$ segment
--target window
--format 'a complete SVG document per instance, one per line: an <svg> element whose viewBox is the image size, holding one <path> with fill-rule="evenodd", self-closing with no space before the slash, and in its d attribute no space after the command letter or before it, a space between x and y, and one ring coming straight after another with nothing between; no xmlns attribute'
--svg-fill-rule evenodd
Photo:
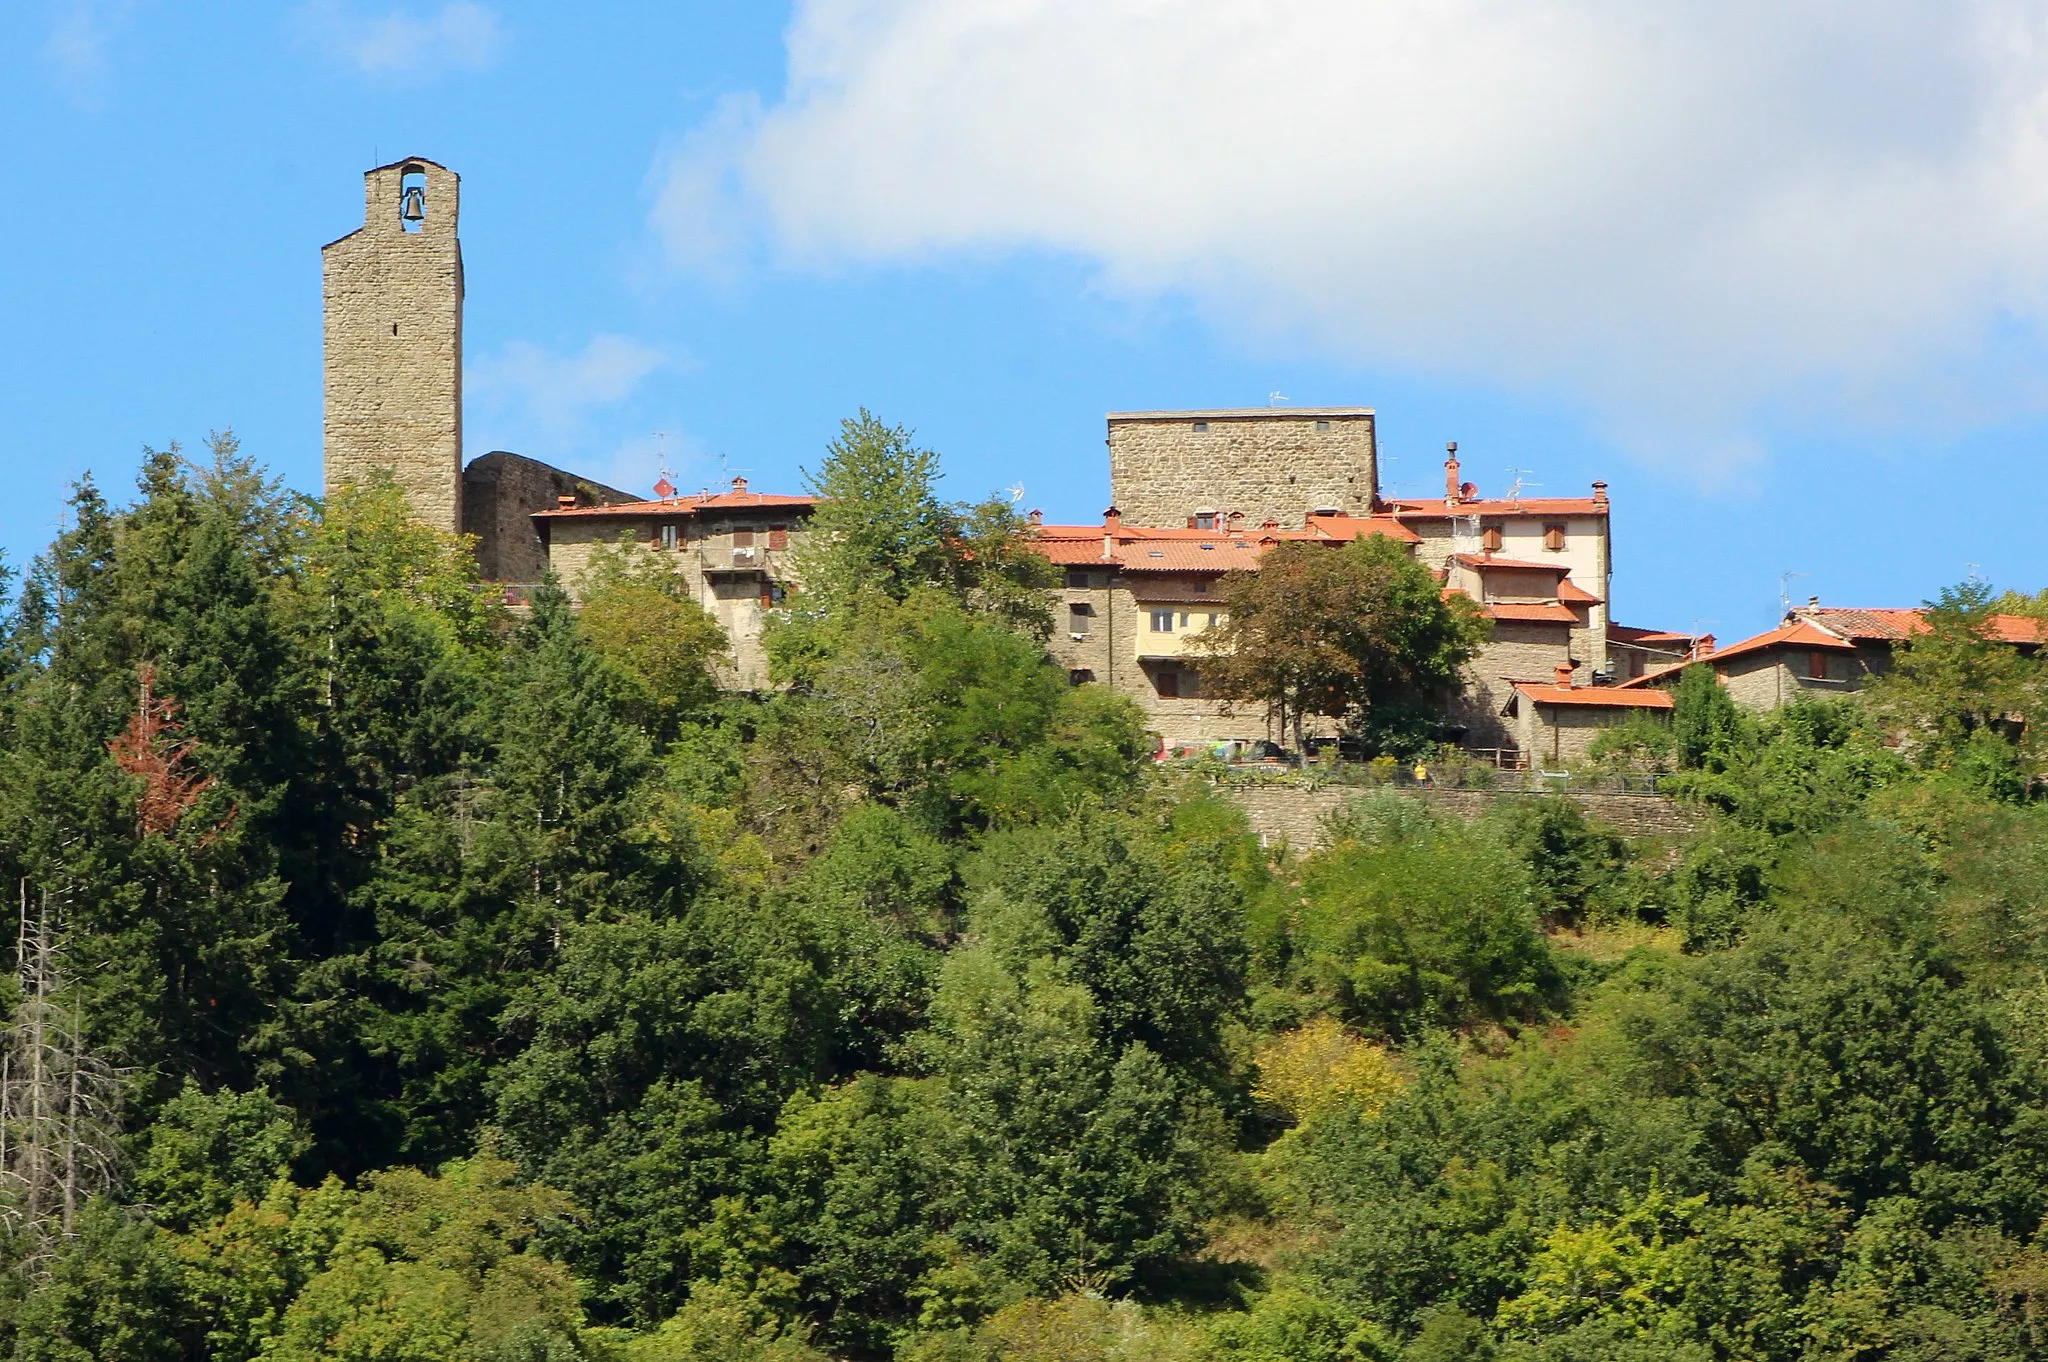
<svg viewBox="0 0 2048 1362"><path fill-rule="evenodd" d="M1548 524L1544 527L1543 544L1545 549L1553 552L1562 551L1566 545L1566 533L1564 524Z"/></svg>
<svg viewBox="0 0 2048 1362"><path fill-rule="evenodd" d="M1328 431L1331 427L1329 421L1325 419L1319 419L1314 422L1314 429L1319 432L1324 431Z"/></svg>
<svg viewBox="0 0 2048 1362"><path fill-rule="evenodd" d="M1815 650L1810 653L1809 662L1809 678L1817 680L1826 680L1828 675L1827 662L1827 654L1819 650Z"/></svg>
<svg viewBox="0 0 2048 1362"><path fill-rule="evenodd" d="M1182 612L1179 617L1179 627L1184 630L1187 629L1190 623L1190 616L1188 612Z"/></svg>
<svg viewBox="0 0 2048 1362"><path fill-rule="evenodd" d="M1215 628L1218 620L1218 615L1212 612L1205 615L1205 628Z"/></svg>
<svg viewBox="0 0 2048 1362"><path fill-rule="evenodd" d="M1086 603L1074 603L1069 605L1069 631L1071 635L1078 637L1090 635L1092 628L1093 607Z"/></svg>
<svg viewBox="0 0 2048 1362"><path fill-rule="evenodd" d="M1065 584L1068 589L1088 589L1096 585L1093 574L1085 570L1076 568L1070 568L1066 571Z"/></svg>
<svg viewBox="0 0 2048 1362"><path fill-rule="evenodd" d="M1192 423L1192 431L1196 433L1206 433L1209 429L1209 423L1206 421L1196 421Z"/></svg>
<svg viewBox="0 0 2048 1362"><path fill-rule="evenodd" d="M770 581L764 584L761 594L761 603L764 608L774 608L782 606L787 598L787 589L782 583Z"/></svg>
<svg viewBox="0 0 2048 1362"><path fill-rule="evenodd" d="M1501 551L1503 542L1502 530L1497 526L1487 526L1481 530L1481 544L1483 551L1490 553Z"/></svg>
<svg viewBox="0 0 2048 1362"><path fill-rule="evenodd" d="M1150 612L1150 623L1151 631L1155 633L1174 633L1174 611L1155 609Z"/></svg>
<svg viewBox="0 0 2048 1362"><path fill-rule="evenodd" d="M751 548L754 544L754 532L752 528L734 528L732 535L732 540L734 548Z"/></svg>
<svg viewBox="0 0 2048 1362"><path fill-rule="evenodd" d="M1194 518L1194 528L1201 530L1215 530L1217 518L1215 512L1198 512Z"/></svg>
<svg viewBox="0 0 2048 1362"><path fill-rule="evenodd" d="M788 549L788 527L784 525L770 525L768 529L768 546L770 550L778 551Z"/></svg>
<svg viewBox="0 0 2048 1362"><path fill-rule="evenodd" d="M660 544L663 549L672 550L677 547L677 526L673 524L663 524L660 528Z"/></svg>
<svg viewBox="0 0 2048 1362"><path fill-rule="evenodd" d="M1084 668L1070 669L1069 676L1070 684L1077 686L1094 681L1092 670Z"/></svg>
<svg viewBox="0 0 2048 1362"><path fill-rule="evenodd" d="M1180 699L1180 672L1169 668L1160 670L1156 678L1156 690L1158 697L1166 699Z"/></svg>

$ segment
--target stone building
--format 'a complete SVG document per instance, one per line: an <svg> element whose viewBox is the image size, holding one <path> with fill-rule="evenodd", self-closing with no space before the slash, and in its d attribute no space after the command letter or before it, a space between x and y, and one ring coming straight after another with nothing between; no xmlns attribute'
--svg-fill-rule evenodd
<svg viewBox="0 0 2048 1362"><path fill-rule="evenodd" d="M415 514L430 526L476 535L482 573L491 580L531 584L545 571L545 556L530 516L570 496L583 506L631 501L629 494L521 455L497 450L463 466L462 358L465 281L458 230L460 176L425 158L411 157L365 172L365 225L322 248L324 372L324 493L387 475L404 491Z"/></svg>
<svg viewBox="0 0 2048 1362"><path fill-rule="evenodd" d="M1664 690L1577 685L1569 665L1560 664L1551 683L1517 682L1510 687L1502 712L1518 755L1534 770L1566 772L1585 762L1590 747L1602 732L1638 714L1668 715L1674 701Z"/></svg>
<svg viewBox="0 0 2048 1362"><path fill-rule="evenodd" d="M812 497L753 493L743 477L734 479L729 492L663 497L611 505L579 505L566 496L558 507L532 515L549 563L574 594L588 575L593 556L604 547L652 555L683 576L694 599L725 628L732 651L718 679L730 689L754 690L770 684L762 640L767 613L779 606L796 583L789 555L817 501Z"/></svg>
<svg viewBox="0 0 2048 1362"><path fill-rule="evenodd" d="M1105 683L1136 699L1168 745L1264 736L1264 717L1230 713L1203 691L1196 640L1221 619L1218 579L1291 539L1336 545L1368 534L1394 538L1488 616L1494 629L1451 709L1452 730L1473 746L1510 746L1517 740L1504 719L1521 683L1539 684L1565 670L1579 685L1613 678L1612 642L1628 633L1630 675L1647 666L1649 631L1624 631L1609 619L1609 507L1604 483L1579 499L1484 498L1461 476L1452 445L1443 499L1382 499L1378 491L1375 413L1364 407L1112 412L1106 422L1114 509L1099 526L1038 526L1039 545L1063 570L1052 651L1075 680ZM484 577L504 584L510 600L552 568L574 594L599 545L622 543L670 562L733 641L725 682L746 689L768 684L760 640L766 615L796 583L788 559L815 502L809 497L753 494L739 478L729 492L681 498L664 482L651 501L510 451L492 451L463 467L462 375L464 276L459 234L459 177L445 166L414 156L366 172L364 225L323 248L326 491L389 475L424 522L474 536Z"/></svg>
<svg viewBox="0 0 2048 1362"><path fill-rule="evenodd" d="M425 522L451 532L461 528L463 306L464 277L458 232L459 177L441 164L411 157L365 173L365 224L322 249L324 320L324 475L327 494L385 470L404 489L417 515Z"/></svg>
<svg viewBox="0 0 2048 1362"><path fill-rule="evenodd" d="M1270 408L1110 413L1107 418L1112 502L1131 527L1200 529L1214 532L1254 529L1269 521L1298 528L1308 512L1371 515L1378 488L1374 412L1369 408Z"/></svg>
<svg viewBox="0 0 2048 1362"><path fill-rule="evenodd" d="M1925 609L1823 607L1814 599L1807 606L1791 608L1776 628L1723 648L1705 647L1689 660L1652 670L1626 683L1629 689L1669 689L1692 661L1711 665L1718 680L1735 702L1754 711L1769 711L1801 698L1846 694L1860 689L1867 680L1890 670L1895 646L1929 630ZM2024 616L1997 615L1990 618L1991 636L2026 652L2037 651L2043 643L2043 621Z"/></svg>

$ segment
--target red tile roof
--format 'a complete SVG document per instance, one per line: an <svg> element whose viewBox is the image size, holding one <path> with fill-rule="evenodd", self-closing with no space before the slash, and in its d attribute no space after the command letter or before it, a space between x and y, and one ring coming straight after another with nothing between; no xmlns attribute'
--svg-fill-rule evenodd
<svg viewBox="0 0 2048 1362"><path fill-rule="evenodd" d="M1563 687L1555 685L1517 682L1515 686L1517 692L1535 702L1543 704L1612 708L1671 709L1674 699L1666 692L1654 690L1632 690L1621 687Z"/></svg>
<svg viewBox="0 0 2048 1362"><path fill-rule="evenodd" d="M1119 558L1126 573L1210 571L1220 573L1238 569L1255 569L1257 559L1272 546L1248 539L1212 538L1201 542L1152 541L1120 546Z"/></svg>
<svg viewBox="0 0 2048 1362"><path fill-rule="evenodd" d="M1562 578L1556 587L1557 597L1560 602L1576 604L1592 604L1601 603L1602 599L1578 586L1568 578Z"/></svg>
<svg viewBox="0 0 2048 1362"><path fill-rule="evenodd" d="M717 494L659 499L598 506L583 506L545 510L533 513L535 519L601 518L635 518L688 515L709 510L799 508L812 508L819 502L816 497L727 492Z"/></svg>
<svg viewBox="0 0 2048 1362"><path fill-rule="evenodd" d="M1608 516L1611 503L1590 498L1533 499L1476 499L1451 503L1440 499L1400 499L1383 503L1390 513L1404 518L1437 519L1465 516L1524 518L1574 516Z"/></svg>
<svg viewBox="0 0 2048 1362"><path fill-rule="evenodd" d="M1638 628L1615 624L1610 624L1607 631L1609 639L1616 642L1640 644L1648 646L1670 644L1691 646L1695 636L1687 634Z"/></svg>
<svg viewBox="0 0 2048 1362"><path fill-rule="evenodd" d="M1720 649L1703 660L1716 663L1733 656L1739 656L1775 647L1817 648L1853 652L1855 646L1838 636L1802 620L1793 620L1775 629Z"/></svg>
<svg viewBox="0 0 2048 1362"><path fill-rule="evenodd" d="M1895 642L1929 632L1925 608L1850 608L1809 606L1794 609L1789 616L1809 621L1845 638L1865 642ZM1988 625L1989 636L2000 642L2038 644L2044 641L2043 622L2032 617L2000 614L1991 616Z"/></svg>
<svg viewBox="0 0 2048 1362"><path fill-rule="evenodd" d="M1310 533L1322 537L1344 541L1382 535L1406 543L1420 543L1420 536L1391 516L1354 517L1343 515L1312 515L1307 519L1306 530Z"/></svg>
<svg viewBox="0 0 2048 1362"><path fill-rule="evenodd" d="M1480 604L1481 613L1495 620L1519 622L1545 622L1569 624L1578 624L1577 616L1562 603L1520 603L1494 602Z"/></svg>
<svg viewBox="0 0 2048 1362"><path fill-rule="evenodd" d="M1490 554L1457 553L1450 556L1461 565L1482 571L1489 569L1548 571L1562 575L1570 571L1569 565L1557 562L1538 562L1500 558Z"/></svg>

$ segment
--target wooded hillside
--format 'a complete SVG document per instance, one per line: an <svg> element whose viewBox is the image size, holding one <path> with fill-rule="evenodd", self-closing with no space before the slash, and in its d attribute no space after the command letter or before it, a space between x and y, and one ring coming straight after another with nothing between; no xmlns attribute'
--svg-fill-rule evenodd
<svg viewBox="0 0 2048 1362"><path fill-rule="evenodd" d="M944 507L907 437L863 416L819 465L836 501L771 651L785 690L722 697L708 679L719 631L664 575L622 555L604 566L580 615L550 588L517 618L495 603L462 541L411 525L388 485L312 505L285 493L226 439L201 464L153 453L131 499L80 488L59 539L11 585L0 655L0 880L21 915L0 1088L0 1337L19 1359L679 1360L1362 1362L2036 1358L2048 1347L2048 814L2031 779L2040 665L1973 634L1987 588L1948 592L1931 635L1873 695L1749 718L1688 676L1672 728L1618 738L1711 815L1684 841L1628 842L1557 801L1467 823L1369 794L1340 814L1329 850L1276 859L1200 781L1156 770L1129 702L1069 679L1045 654L1035 566L1002 505Z"/></svg>

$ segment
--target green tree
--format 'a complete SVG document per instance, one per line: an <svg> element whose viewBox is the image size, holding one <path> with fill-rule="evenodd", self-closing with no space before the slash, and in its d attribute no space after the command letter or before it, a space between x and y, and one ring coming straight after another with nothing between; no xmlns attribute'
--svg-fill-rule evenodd
<svg viewBox="0 0 2048 1362"><path fill-rule="evenodd" d="M1197 638L1204 652L1203 683L1219 698L1269 705L1299 748L1304 718L1314 713L1381 734L1382 743L1402 741L1388 724L1399 712L1411 720L1450 686L1486 636L1487 625L1473 604L1462 596L1445 597L1435 577L1393 540L1375 536L1340 546L1284 543L1263 556L1257 570L1227 573L1222 582L1227 620Z"/></svg>
<svg viewBox="0 0 2048 1362"><path fill-rule="evenodd" d="M728 646L724 629L689 596L686 580L661 560L622 545L597 551L581 586L582 602L578 623L600 657L631 684L636 718L645 729L665 739L685 716L708 706L717 694L711 666Z"/></svg>
<svg viewBox="0 0 2048 1362"><path fill-rule="evenodd" d="M938 455L914 445L911 431L887 425L864 409L844 422L816 474L806 473L806 486L819 498L796 562L807 612L838 610L869 593L900 602L922 589L942 590L974 612L991 614L1042 639L1050 630L1050 614L1039 590L1057 580L1050 564L1031 547L1025 526L1007 501L993 498L971 506L940 500Z"/></svg>
<svg viewBox="0 0 2048 1362"><path fill-rule="evenodd" d="M2007 798L2019 798L2048 750L2038 730L2044 702L2042 664L1994 636L1995 603L1989 585L1975 579L1944 589L1924 613L1928 631L1903 641L1894 648L1893 668L1868 688L1868 701L1882 720L1909 735L1916 761L1925 768L1952 772L1976 788Z"/></svg>

